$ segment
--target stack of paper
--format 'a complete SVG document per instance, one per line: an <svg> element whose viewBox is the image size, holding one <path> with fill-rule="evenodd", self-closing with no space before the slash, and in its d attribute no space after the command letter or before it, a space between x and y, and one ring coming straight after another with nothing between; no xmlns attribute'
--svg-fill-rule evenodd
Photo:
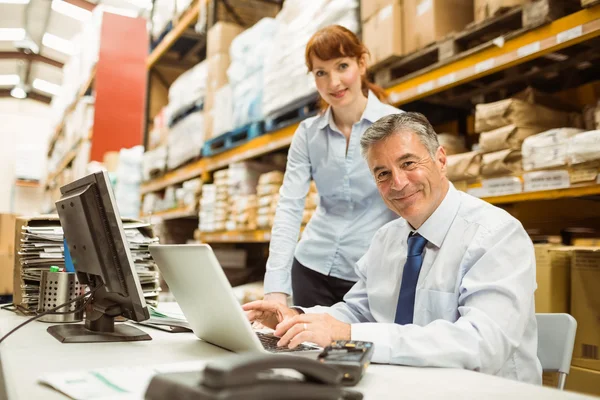
<svg viewBox="0 0 600 400"><path fill-rule="evenodd" d="M46 225L38 222L34 225L27 223L22 224L20 229L21 237L18 249L18 261L20 265L20 296L16 302L23 308L32 311L36 310L38 305L39 289L42 271L47 270L52 266L65 267L63 245L64 233L62 227L56 225L58 218L53 221L49 218ZM154 236L151 224L124 218L123 225L130 251L146 302L150 305L156 306L158 302L158 295L160 291L159 272L156 264L149 253L148 246L154 243L158 243L158 238Z"/></svg>
<svg viewBox="0 0 600 400"><path fill-rule="evenodd" d="M151 244L158 243L159 239L153 235L152 224L137 222L124 222L123 225L125 231L131 254L142 288L146 302L150 305L154 306L158 306L158 296L160 291L159 272L156 264L150 255L148 247Z"/></svg>
<svg viewBox="0 0 600 400"><path fill-rule="evenodd" d="M61 227L51 226L22 226L21 237L18 254L21 267L21 283L22 305L28 309L33 310L37 309L39 294L39 287L42 271L47 270L54 265L64 268L63 241L63 232Z"/></svg>

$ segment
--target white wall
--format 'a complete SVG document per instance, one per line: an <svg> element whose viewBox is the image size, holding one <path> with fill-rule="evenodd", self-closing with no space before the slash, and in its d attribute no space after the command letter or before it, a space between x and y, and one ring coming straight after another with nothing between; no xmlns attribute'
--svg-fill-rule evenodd
<svg viewBox="0 0 600 400"><path fill-rule="evenodd" d="M16 178L15 172L17 163L21 162L21 166L29 167L39 162L43 168L39 172L41 182L45 180L46 173L46 162L48 141L51 131L50 107L42 103L31 100L19 100L10 98L0 99L0 213L36 214L40 211L43 192L43 187L36 188L16 187L14 183ZM19 161L18 157L27 156ZM24 154L23 149L28 149Z"/></svg>

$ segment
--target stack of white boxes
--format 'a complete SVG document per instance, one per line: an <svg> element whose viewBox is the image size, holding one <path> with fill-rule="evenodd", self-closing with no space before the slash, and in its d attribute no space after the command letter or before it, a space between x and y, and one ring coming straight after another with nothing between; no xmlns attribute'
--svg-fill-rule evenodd
<svg viewBox="0 0 600 400"><path fill-rule="evenodd" d="M256 220L258 203L256 194L251 194L249 195L236 195L230 197L230 209L229 218L226 224L226 230L231 231L235 230L240 231L256 230L257 228Z"/></svg>
<svg viewBox="0 0 600 400"><path fill-rule="evenodd" d="M199 230L202 232L211 232L215 231L215 209L217 194L217 188L215 184L204 184L202 187L202 194L200 200L199 225Z"/></svg>
<svg viewBox="0 0 600 400"><path fill-rule="evenodd" d="M260 176L256 189L258 198L257 223L257 227L260 229L266 229L272 226L279 198L279 191L282 184L284 174L279 171L273 171Z"/></svg>

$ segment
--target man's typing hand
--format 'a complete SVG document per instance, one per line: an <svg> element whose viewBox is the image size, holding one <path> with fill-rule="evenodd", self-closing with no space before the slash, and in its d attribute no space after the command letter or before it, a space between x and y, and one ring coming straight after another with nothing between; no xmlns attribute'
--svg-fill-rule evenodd
<svg viewBox="0 0 600 400"><path fill-rule="evenodd" d="M274 329L278 324L299 314L296 310L290 308L285 305L278 302L259 300L260 301L255 301L242 305L242 309L246 312L247 317L250 322L258 322L269 328Z"/></svg>
<svg viewBox="0 0 600 400"><path fill-rule="evenodd" d="M283 320L276 326L274 335L281 338L277 345L281 347L287 346L290 348L294 348L304 342L311 342L323 347L328 345L335 340L351 340L351 325L340 321L328 314L300 314Z"/></svg>

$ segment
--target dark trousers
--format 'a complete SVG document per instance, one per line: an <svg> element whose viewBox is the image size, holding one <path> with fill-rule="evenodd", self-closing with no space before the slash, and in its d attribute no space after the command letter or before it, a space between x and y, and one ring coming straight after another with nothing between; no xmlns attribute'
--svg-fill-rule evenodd
<svg viewBox="0 0 600 400"><path fill-rule="evenodd" d="M341 301L345 295L355 283L355 282L324 275L318 272L312 270L302 265L294 258L292 269L292 284L294 305L302 307L325 306L330 306Z"/></svg>

